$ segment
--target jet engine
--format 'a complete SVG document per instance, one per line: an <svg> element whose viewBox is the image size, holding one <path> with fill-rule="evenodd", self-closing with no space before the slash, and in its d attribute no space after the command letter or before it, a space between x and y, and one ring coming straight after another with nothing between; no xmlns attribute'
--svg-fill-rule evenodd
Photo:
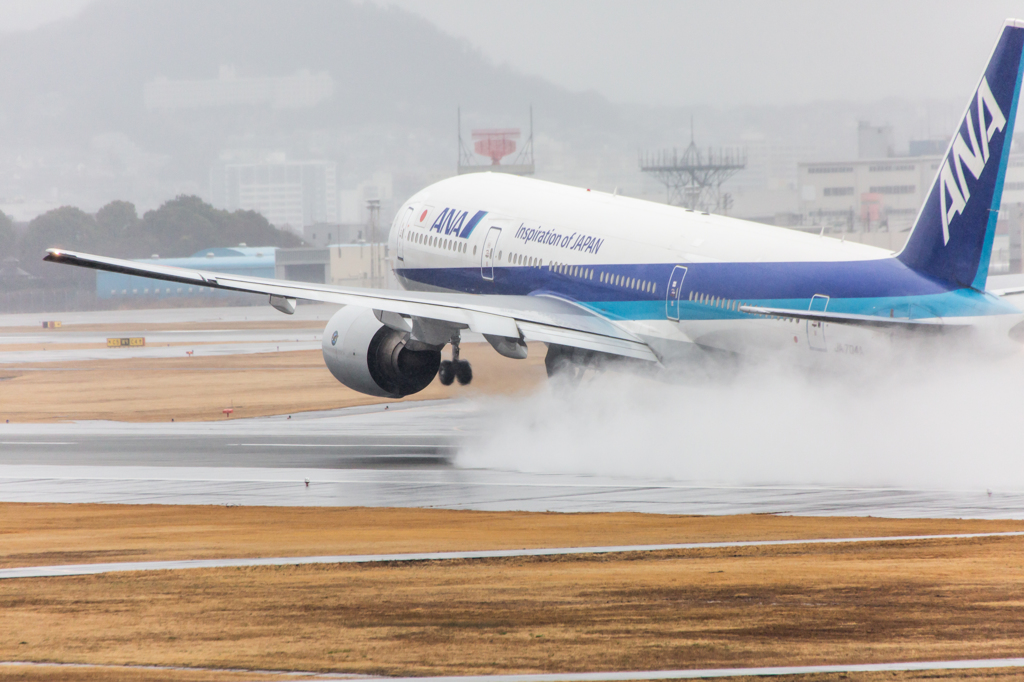
<svg viewBox="0 0 1024 682"><path fill-rule="evenodd" d="M408 347L409 334L398 331L382 324L370 309L347 305L337 312L326 325L322 340L323 357L328 368L338 381L346 386L362 393L381 397L398 398L419 392L429 385L437 374L441 360L441 350L413 350Z"/></svg>

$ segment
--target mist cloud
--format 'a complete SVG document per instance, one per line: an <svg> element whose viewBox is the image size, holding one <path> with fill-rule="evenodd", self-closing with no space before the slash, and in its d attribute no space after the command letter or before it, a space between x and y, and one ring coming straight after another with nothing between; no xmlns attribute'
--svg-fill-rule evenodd
<svg viewBox="0 0 1024 682"><path fill-rule="evenodd" d="M920 357L894 353L880 365L865 361L847 367L809 370L775 364L742 369L735 375L672 382L620 372L607 372L586 377L575 387L550 382L528 398L490 400L484 405L485 423L476 439L457 457L458 465L540 473L561 473L659 479L714 485L795 485L887 487L939 490L1024 490L1024 458L1020 445L1024 390L1024 353L1019 350L1007 355L944 353Z"/></svg>

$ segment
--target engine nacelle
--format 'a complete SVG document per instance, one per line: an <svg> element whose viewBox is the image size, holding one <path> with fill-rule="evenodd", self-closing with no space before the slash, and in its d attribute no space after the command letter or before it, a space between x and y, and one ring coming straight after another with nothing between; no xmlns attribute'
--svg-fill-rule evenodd
<svg viewBox="0 0 1024 682"><path fill-rule="evenodd" d="M372 310L355 306L346 306L337 312L326 325L322 340L323 357L331 373L344 385L362 393L382 397L397 398L416 393L428 386L437 374L441 358L441 350L412 350L407 347L408 335L383 325L375 316Z"/></svg>

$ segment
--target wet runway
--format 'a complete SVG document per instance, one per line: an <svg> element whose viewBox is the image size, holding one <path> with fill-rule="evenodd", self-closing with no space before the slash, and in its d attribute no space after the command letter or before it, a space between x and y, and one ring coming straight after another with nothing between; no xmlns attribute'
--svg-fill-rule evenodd
<svg viewBox="0 0 1024 682"><path fill-rule="evenodd" d="M1024 518L1024 492L1005 492L792 486L717 486L674 480L539 473L467 468L459 465L459 448L473 448L472 436L485 417L471 401L450 400L380 405L298 415L218 422L141 424L98 422L59 424L0 424L0 500L30 502L82 502L302 506L381 506L574 512L595 511L629 511L680 514L760 513L905 517Z"/></svg>
<svg viewBox="0 0 1024 682"><path fill-rule="evenodd" d="M474 436L488 427L486 409L469 400L415 402L254 419L199 423L136 423L0 424L0 501L321 506L352 505L578 512L583 511L630 511L681 514L759 513L912 517L1024 518L1024 491L946 490L864 487L780 486L721 486L692 481L623 476L604 476L519 470L512 460L506 470L473 468L464 464L459 452L473 454ZM167 343L194 342L196 354L231 354L320 348L320 328L337 307L301 304L292 319L309 321L309 330L218 330L217 323L279 321L286 317L268 306L114 311L77 313L0 315L0 363L48 362L36 371L59 367L63 361L127 356L178 357L191 348ZM146 348L83 348L118 333L41 329L41 320L60 319L65 325L92 324L119 325L205 323L207 330L148 332ZM12 344L37 344L49 341L70 345L71 349L8 351Z"/></svg>

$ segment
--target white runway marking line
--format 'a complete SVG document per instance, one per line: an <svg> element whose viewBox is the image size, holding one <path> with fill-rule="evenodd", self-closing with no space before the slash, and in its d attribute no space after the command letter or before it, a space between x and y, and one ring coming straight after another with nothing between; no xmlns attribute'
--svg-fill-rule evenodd
<svg viewBox="0 0 1024 682"><path fill-rule="evenodd" d="M742 676L772 676L856 672L948 670L1024 667L1024 658L1001 659L867 664L714 669L588 673L496 675L488 676L462 676L399 678L386 678L391 682L609 682L635 680L690 679L737 677Z"/></svg>
<svg viewBox="0 0 1024 682"><path fill-rule="evenodd" d="M56 441L52 442L48 441L0 441L0 445L77 445L77 442L64 442Z"/></svg>
<svg viewBox="0 0 1024 682"><path fill-rule="evenodd" d="M79 576L129 571L180 570L187 569L300 565L311 564L371 563L400 561L433 561L551 556L680 550L828 544L878 543L1024 536L1024 531L1005 532L848 538L716 542L613 546L435 552L369 555L338 555L290 557L243 558L106 563L24 567L0 569L0 579Z"/></svg>
<svg viewBox="0 0 1024 682"><path fill-rule="evenodd" d="M134 670L209 671L265 675L307 677L318 680L386 680L390 682L615 682L633 680L696 679L762 676L804 675L830 673L992 669L1024 667L1024 658L991 659L834 665L679 670L529 674L449 676L404 678L396 677L374 677L356 674L261 670L199 668L168 666L83 664L21 661L0 662L0 667L16 666Z"/></svg>

